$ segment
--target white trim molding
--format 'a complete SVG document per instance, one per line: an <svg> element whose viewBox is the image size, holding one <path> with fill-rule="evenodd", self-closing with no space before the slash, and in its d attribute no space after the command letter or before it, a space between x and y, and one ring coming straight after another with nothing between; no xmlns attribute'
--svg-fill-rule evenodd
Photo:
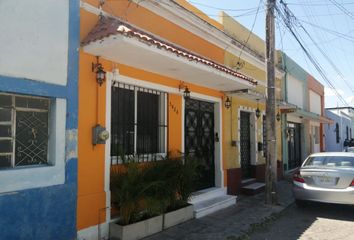
<svg viewBox="0 0 354 240"><path fill-rule="evenodd" d="M108 240L109 238L109 222L105 222L107 223L100 224L83 229L77 232L77 240Z"/></svg>
<svg viewBox="0 0 354 240"><path fill-rule="evenodd" d="M110 181L110 177L111 157L110 159L111 146L110 142L111 142L111 136L108 141L106 141L105 148L105 174L104 178L105 182L104 188L106 195L106 222L109 222L111 218L111 200ZM106 126L106 130L110 133L110 137L111 135L111 91L112 81L114 74L114 73L109 72L107 73L106 88Z"/></svg>

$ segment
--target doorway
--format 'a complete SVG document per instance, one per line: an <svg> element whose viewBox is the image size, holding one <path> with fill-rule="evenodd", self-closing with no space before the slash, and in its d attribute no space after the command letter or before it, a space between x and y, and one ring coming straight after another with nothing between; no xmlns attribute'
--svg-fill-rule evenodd
<svg viewBox="0 0 354 240"><path fill-rule="evenodd" d="M214 103L207 102L194 99L189 99L185 101L185 152L187 156L194 156L200 161L199 174L199 180L197 184L197 189L199 190L216 186L215 185L215 166L214 151L215 153L214 144Z"/></svg>

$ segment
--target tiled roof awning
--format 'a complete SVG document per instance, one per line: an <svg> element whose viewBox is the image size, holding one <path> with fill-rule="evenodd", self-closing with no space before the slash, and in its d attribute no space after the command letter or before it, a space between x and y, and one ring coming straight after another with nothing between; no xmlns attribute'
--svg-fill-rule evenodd
<svg viewBox="0 0 354 240"><path fill-rule="evenodd" d="M257 81L225 66L191 52L154 36L117 19L102 17L96 25L82 42L83 51L109 60L138 68L188 82L223 91L231 89L238 89L251 88L257 85Z"/></svg>

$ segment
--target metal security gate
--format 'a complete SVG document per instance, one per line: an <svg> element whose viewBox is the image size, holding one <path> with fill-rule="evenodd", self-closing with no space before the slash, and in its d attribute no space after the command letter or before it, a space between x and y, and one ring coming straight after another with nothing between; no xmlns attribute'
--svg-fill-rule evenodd
<svg viewBox="0 0 354 240"><path fill-rule="evenodd" d="M287 130L288 138L288 169L293 169L300 166L301 164L301 144L300 131L301 129L300 124L294 123L288 123Z"/></svg>
<svg viewBox="0 0 354 240"><path fill-rule="evenodd" d="M251 149L250 128L250 113L246 112L240 112L240 140L241 160L241 167L242 177L243 179L252 177L251 176L251 155L250 151Z"/></svg>
<svg viewBox="0 0 354 240"><path fill-rule="evenodd" d="M117 82L114 82L112 86L111 109L111 164L113 165L130 161L147 162L162 159L166 152L165 138L167 130L167 122L165 117L166 109L166 104L167 94L163 92Z"/></svg>
<svg viewBox="0 0 354 240"><path fill-rule="evenodd" d="M190 99L185 101L185 151L187 156L195 156L201 161L201 165L199 168L199 173L200 177L197 186L198 190L216 186L215 185L215 174L214 151L214 104L212 103Z"/></svg>

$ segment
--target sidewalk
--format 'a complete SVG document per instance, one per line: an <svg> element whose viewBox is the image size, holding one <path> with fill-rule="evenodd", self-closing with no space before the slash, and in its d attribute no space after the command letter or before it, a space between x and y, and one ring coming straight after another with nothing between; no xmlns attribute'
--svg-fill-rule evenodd
<svg viewBox="0 0 354 240"><path fill-rule="evenodd" d="M272 207L264 204L265 195L263 193L253 196L239 196L236 205L227 208L202 218L192 220L168 229L162 232L144 239L147 240L180 240L184 239L193 240L234 240L241 239L247 232L252 231L252 228L263 224L290 205L293 201L291 190L291 183L284 180L279 182L278 183L278 199L279 205Z"/></svg>

